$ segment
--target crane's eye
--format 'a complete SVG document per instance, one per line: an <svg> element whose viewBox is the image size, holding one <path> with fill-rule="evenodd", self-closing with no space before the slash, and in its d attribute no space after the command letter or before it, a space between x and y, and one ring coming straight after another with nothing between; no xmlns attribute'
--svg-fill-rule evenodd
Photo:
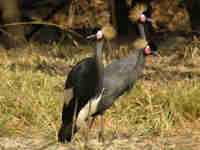
<svg viewBox="0 0 200 150"><path fill-rule="evenodd" d="M103 37L103 32L100 30L99 30L96 35L97 39L97 40L101 40Z"/></svg>
<svg viewBox="0 0 200 150"><path fill-rule="evenodd" d="M140 22L145 23L147 18L146 17L144 14L141 14L140 18Z"/></svg>

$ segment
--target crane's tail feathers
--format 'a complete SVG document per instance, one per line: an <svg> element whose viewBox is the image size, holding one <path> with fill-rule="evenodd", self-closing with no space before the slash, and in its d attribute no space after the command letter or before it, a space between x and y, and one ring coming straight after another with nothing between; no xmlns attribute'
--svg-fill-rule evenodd
<svg viewBox="0 0 200 150"><path fill-rule="evenodd" d="M110 40L114 38L115 38L115 37L117 33L115 29L112 25L105 25L102 29L103 34L105 39Z"/></svg>
<svg viewBox="0 0 200 150"><path fill-rule="evenodd" d="M134 8L130 10L130 12L129 17L132 22L137 22L141 17L141 16L143 13L144 12L147 10L147 5L143 4L137 4Z"/></svg>
<svg viewBox="0 0 200 150"><path fill-rule="evenodd" d="M138 50L144 50L148 45L148 43L145 39L140 38L136 39L133 43L133 47Z"/></svg>
<svg viewBox="0 0 200 150"><path fill-rule="evenodd" d="M103 95L104 90L103 88L99 96L97 97L96 97L87 103L81 110L78 115L75 126L73 128L73 122L71 122L67 124L62 123L62 125L58 133L58 138L59 142L63 143L67 142L71 142L73 135L82 127L86 124L86 120L87 120L89 116L87 115L91 115L96 112L98 105L99 101L102 99L102 95Z"/></svg>

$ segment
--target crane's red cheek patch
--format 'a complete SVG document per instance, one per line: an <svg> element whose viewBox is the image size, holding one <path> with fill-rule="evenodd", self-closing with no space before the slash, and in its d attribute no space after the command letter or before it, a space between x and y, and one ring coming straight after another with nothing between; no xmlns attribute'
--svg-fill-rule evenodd
<svg viewBox="0 0 200 150"><path fill-rule="evenodd" d="M149 46L147 46L144 50L144 51L146 55L150 55L151 54L151 50Z"/></svg>
<svg viewBox="0 0 200 150"><path fill-rule="evenodd" d="M97 39L100 40L103 38L103 32L102 31L98 31L96 35Z"/></svg>
<svg viewBox="0 0 200 150"><path fill-rule="evenodd" d="M140 18L140 21L143 23L147 22L146 21L146 17L143 13Z"/></svg>

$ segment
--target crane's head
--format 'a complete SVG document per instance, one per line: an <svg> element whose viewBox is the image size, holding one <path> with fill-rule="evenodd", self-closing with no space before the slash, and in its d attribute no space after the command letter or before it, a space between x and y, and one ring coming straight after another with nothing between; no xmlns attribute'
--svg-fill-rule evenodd
<svg viewBox="0 0 200 150"><path fill-rule="evenodd" d="M113 26L109 25L104 26L101 30L96 31L98 32L97 33L86 37L86 39L94 39L101 40L105 38L105 39L109 40L113 39L116 35L116 31Z"/></svg>
<svg viewBox="0 0 200 150"><path fill-rule="evenodd" d="M157 48L156 47L153 43L149 43L145 40L141 38L136 39L133 43L133 47L137 50L139 50L143 51L146 56L150 55L157 56L158 56L158 53L156 51Z"/></svg>
<svg viewBox="0 0 200 150"><path fill-rule="evenodd" d="M154 23L155 21L150 18L147 17L144 12L148 11L147 10L147 6L144 4L137 4L134 8L130 10L130 12L129 17L131 21L135 23L135 22L144 23L148 21L149 22Z"/></svg>

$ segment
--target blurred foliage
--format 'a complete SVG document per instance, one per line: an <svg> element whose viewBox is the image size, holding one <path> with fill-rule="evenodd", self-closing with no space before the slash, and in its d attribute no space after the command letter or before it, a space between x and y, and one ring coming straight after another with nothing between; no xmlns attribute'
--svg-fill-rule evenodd
<svg viewBox="0 0 200 150"><path fill-rule="evenodd" d="M179 7L179 4L183 1L179 0L158 0L160 1L156 1L152 2L152 7L153 11L152 14L152 18L158 22L159 22L166 25L164 26L167 27L170 31L181 30L185 31L189 31L191 30L189 13L188 12L186 8L183 8Z"/></svg>
<svg viewBox="0 0 200 150"><path fill-rule="evenodd" d="M77 29L93 28L97 26L101 26L110 23L113 11L110 10L117 7L113 7L110 5L116 4L116 0L113 4L113 0L109 1L105 0L88 0L80 1L72 0L71 3L69 1L64 8L59 10L51 17L50 21L51 21L57 24L61 24L67 26L71 28ZM151 17L155 20L159 22L160 24L164 24L164 27L172 31L177 30L191 31L190 24L190 19L188 11L185 7L181 8L179 4L183 3L182 0L156 0L148 2L152 7L152 13ZM36 20L40 20L46 17L52 10L51 6L46 7L48 6L44 5L46 6L35 8L30 11L29 9L25 9L25 13L33 19ZM133 0L126 0L127 8L131 8ZM157 29L160 29L156 26L153 26ZM121 10L115 10L118 11L123 11Z"/></svg>

